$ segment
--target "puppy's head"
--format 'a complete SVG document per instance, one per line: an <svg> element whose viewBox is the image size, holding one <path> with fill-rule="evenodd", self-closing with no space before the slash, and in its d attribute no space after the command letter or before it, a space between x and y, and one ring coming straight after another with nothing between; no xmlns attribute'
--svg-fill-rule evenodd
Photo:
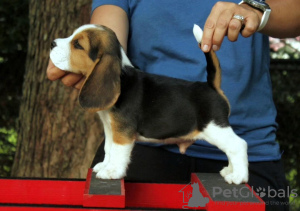
<svg viewBox="0 0 300 211"><path fill-rule="evenodd" d="M96 111L108 109L114 105L120 94L121 55L120 45L114 32L105 26L91 25L84 25L74 31L74 33L68 38L54 40L51 44L51 48L50 57L53 63L60 69L85 75L86 77L85 81L80 91L79 98L79 102L82 107L91 111Z"/></svg>

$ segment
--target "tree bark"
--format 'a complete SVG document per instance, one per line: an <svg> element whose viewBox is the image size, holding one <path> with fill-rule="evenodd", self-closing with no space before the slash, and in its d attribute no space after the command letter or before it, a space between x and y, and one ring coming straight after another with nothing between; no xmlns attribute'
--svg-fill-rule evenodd
<svg viewBox="0 0 300 211"><path fill-rule="evenodd" d="M12 176L23 177L78 178L84 178L100 143L103 139L103 130L98 116L95 114L88 113L79 107L77 99L78 91L73 88L66 87L58 81L53 83L47 79L46 73L49 57L50 44L53 39L60 37L67 37L71 35L74 29L81 25L89 22L91 0L30 0L29 7L29 15L30 27L28 41L28 48L25 74L23 88L23 96L21 104L19 117L18 140L17 149L12 170Z"/></svg>

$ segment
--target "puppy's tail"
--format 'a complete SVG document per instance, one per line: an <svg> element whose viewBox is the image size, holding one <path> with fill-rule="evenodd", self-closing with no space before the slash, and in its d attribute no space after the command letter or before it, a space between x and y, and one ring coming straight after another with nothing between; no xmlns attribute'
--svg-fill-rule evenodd
<svg viewBox="0 0 300 211"><path fill-rule="evenodd" d="M208 53L204 53L206 58L207 64L207 83L214 89L227 101L227 102L229 106L229 102L227 98L224 94L221 88L221 71L220 64L215 52L212 50L211 49ZM203 33L202 29L198 26L199 25L194 24L193 32L196 39L199 45L200 48L201 46L201 44Z"/></svg>
<svg viewBox="0 0 300 211"><path fill-rule="evenodd" d="M216 53L212 50L211 50L207 53L205 53L205 55L207 63L207 81L210 86L216 90L221 90L221 70L218 58L217 59ZM194 24L193 32L196 39L199 45L200 48L203 34L203 32L202 30L198 25Z"/></svg>

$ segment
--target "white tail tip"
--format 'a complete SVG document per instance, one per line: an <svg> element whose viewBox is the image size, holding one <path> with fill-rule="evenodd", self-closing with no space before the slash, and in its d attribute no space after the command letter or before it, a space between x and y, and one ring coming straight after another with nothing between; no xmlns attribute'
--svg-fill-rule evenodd
<svg viewBox="0 0 300 211"><path fill-rule="evenodd" d="M200 42L201 44L203 33L202 29L198 26L199 25L194 24L193 30L193 34L194 34L195 38L199 44Z"/></svg>

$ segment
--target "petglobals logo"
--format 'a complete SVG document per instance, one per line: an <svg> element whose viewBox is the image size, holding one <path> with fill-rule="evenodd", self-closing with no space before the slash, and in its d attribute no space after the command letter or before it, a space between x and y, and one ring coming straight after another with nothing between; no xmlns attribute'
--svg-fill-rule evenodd
<svg viewBox="0 0 300 211"><path fill-rule="evenodd" d="M291 189L291 191L289 185L286 190L284 189L280 189L276 190L271 188L268 186L267 188L261 187L256 188L252 187L252 189L259 197L263 198L267 196L269 198L276 198L274 197L283 198L290 197L294 198L298 197L297 190L298 189Z"/></svg>
<svg viewBox="0 0 300 211"><path fill-rule="evenodd" d="M232 189L224 189L220 187L213 187L212 195L215 197L219 195L221 195L226 198L232 198L230 197L237 198L245 198L254 197L255 194L259 196L259 197L263 199L264 197L271 198L276 198L274 197L283 198L290 197L294 198L298 197L297 189L290 189L290 187L287 187L287 189L281 189L275 190L268 186L269 187L256 187L258 188L251 187L253 191L248 192L243 190L249 190L246 186L239 189L233 186Z"/></svg>
<svg viewBox="0 0 300 211"><path fill-rule="evenodd" d="M183 203L184 203L182 207L184 209L195 208L200 207L204 208L209 201L209 199L208 197L204 197L200 191L199 184L197 183L193 183L187 185L178 192L181 192L183 195Z"/></svg>

